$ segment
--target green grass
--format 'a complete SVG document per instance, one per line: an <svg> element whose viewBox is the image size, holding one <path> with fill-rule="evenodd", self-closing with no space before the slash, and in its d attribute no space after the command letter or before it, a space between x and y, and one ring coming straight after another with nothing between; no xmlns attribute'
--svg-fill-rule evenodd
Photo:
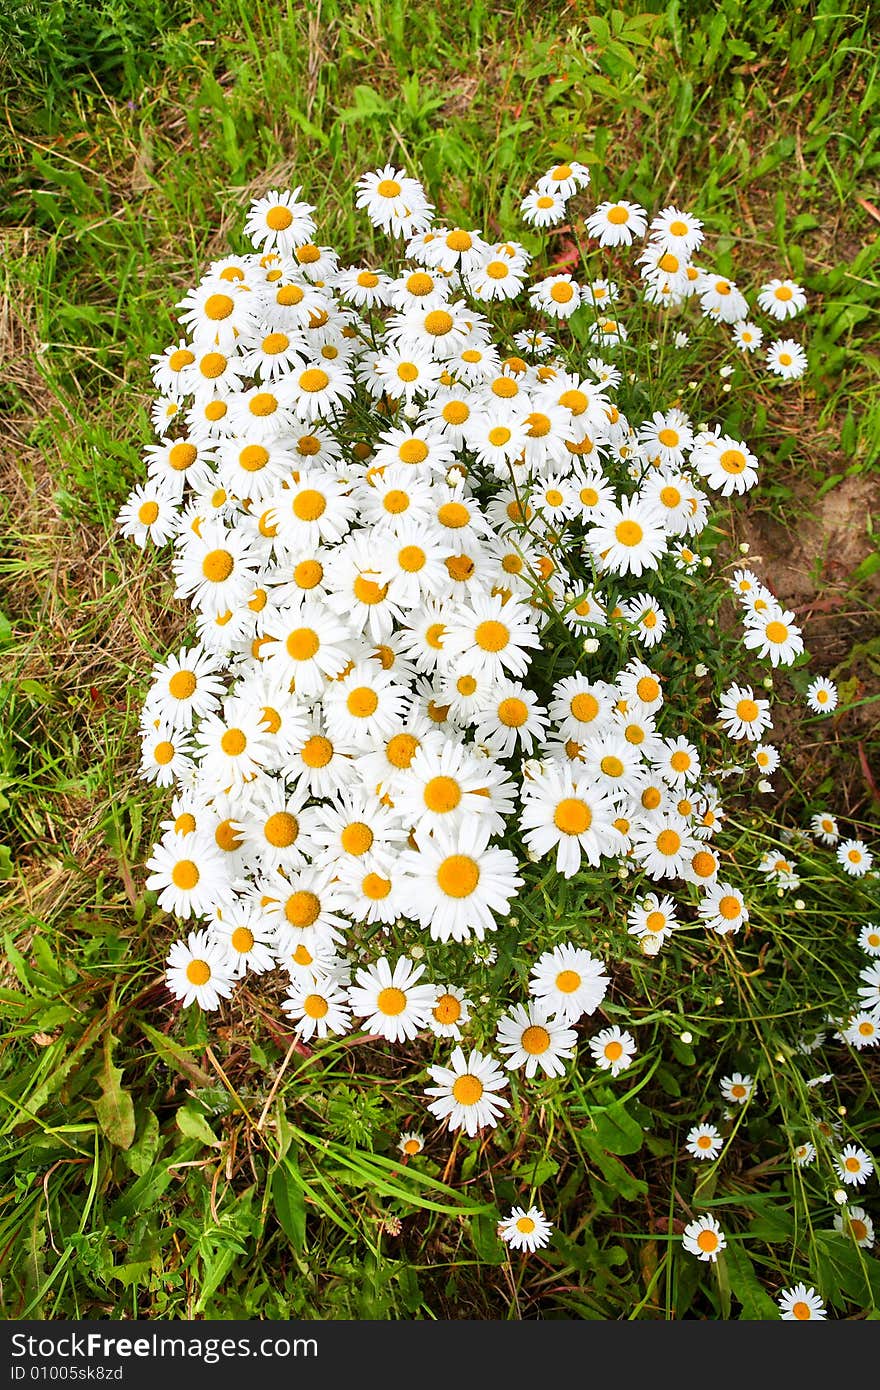
<svg viewBox="0 0 880 1390"><path fill-rule="evenodd" d="M792 754L777 821L733 827L749 861L825 803L866 834L878 811L876 705L880 659L875 617L880 548L870 511L878 460L877 309L877 69L869 16L834 3L600 4L589 18L570 5L291 4L221 0L198 15L172 0L13 1L0 22L5 61L0 399L4 424L0 746L0 913L5 935L0 994L6 1025L0 1058L0 1266L5 1317L709 1317L773 1315L768 1291L804 1276L834 1291L838 1315L861 1316L880 1301L877 1262L830 1232L832 1204L826 1168L791 1171L783 1131L819 1109L792 1043L803 1007L817 1026L856 964L852 929L871 913L870 884L841 887L815 848L798 856L811 875L802 913L765 892L756 935L734 956L723 943L640 964L606 926L620 910L616 897L550 896L536 867L529 878L542 922L584 923L617 963L608 1021L640 1020L640 1064L613 1086L586 1074L574 1094L546 1082L541 1113L507 1123L484 1146L438 1136L418 1162L402 1167L394 1148L400 1129L426 1127L411 1070L387 1049L339 1046L305 1057L261 996L240 993L218 1028L174 1007L161 978L171 931L142 882L166 798L137 780L137 712L152 665L182 629L163 568L114 536L114 519L149 442L149 359L174 333L173 306L206 259L240 247L243 211L258 190L298 182L323 216L321 240L355 256L367 250L350 183L363 170L392 159L421 176L444 215L472 227L514 227L521 193L555 159L571 155L591 165L595 198L621 193L655 208L677 199L705 220L716 266L744 281L790 272L808 287L811 374L803 391L763 390L746 434L763 463L762 486L720 542L722 556L745 537L781 564L802 527L828 528L830 503L839 500L839 535L814 565L804 627L818 668L836 676L851 710ZM680 1159L683 1132L708 1109L720 1074L758 1059L766 1103L743 1120L720 1172L696 1173ZM840 1108L866 1147L877 1146L876 1057L843 1052L825 1118ZM560 1227L551 1252L532 1263L508 1262L494 1232L498 1212L534 1194ZM708 1208L735 1234L721 1281L679 1251L681 1222ZM503 939L492 987L510 968Z"/></svg>

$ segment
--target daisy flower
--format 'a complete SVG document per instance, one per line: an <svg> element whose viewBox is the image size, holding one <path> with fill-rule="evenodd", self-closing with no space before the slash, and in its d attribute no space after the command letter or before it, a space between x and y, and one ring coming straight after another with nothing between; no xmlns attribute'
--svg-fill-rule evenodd
<svg viewBox="0 0 880 1390"><path fill-rule="evenodd" d="M865 983L858 988L858 993L863 1002L863 1007L874 1009L880 1006L880 963L867 965L859 972L859 978Z"/></svg>
<svg viewBox="0 0 880 1390"><path fill-rule="evenodd" d="M725 497L744 493L758 482L757 459L743 442L725 435L713 439L711 444L697 442L690 456L690 463L709 486Z"/></svg>
<svg viewBox="0 0 880 1390"><path fill-rule="evenodd" d="M741 687L734 683L722 694L718 716L719 720L729 735L735 739L758 740L772 725L769 700L755 698L752 686Z"/></svg>
<svg viewBox="0 0 880 1390"><path fill-rule="evenodd" d="M845 1213L835 1213L833 1221L834 1229L839 1232L851 1236L859 1247L870 1249L874 1246L874 1228L872 1219L862 1207L853 1205L847 1208Z"/></svg>
<svg viewBox="0 0 880 1390"><path fill-rule="evenodd" d="M193 766L191 737L185 730L177 729L166 721L153 719L142 735L142 751L139 775L161 787L166 787L183 780Z"/></svg>
<svg viewBox="0 0 880 1390"><path fill-rule="evenodd" d="M435 986L436 996L428 1022L432 1032L437 1037L449 1037L458 1042L461 1037L461 1030L471 1019L471 1003L466 998L464 992L455 986L447 984Z"/></svg>
<svg viewBox="0 0 880 1390"><path fill-rule="evenodd" d="M662 245L665 250L670 250L687 259L700 247L704 238L702 222L691 214L670 205L654 216L650 224L651 239Z"/></svg>
<svg viewBox="0 0 880 1390"><path fill-rule="evenodd" d="M586 227L590 236L597 238L601 247L614 247L622 245L631 245L635 237L643 236L647 228L647 211L639 205L623 200L616 202L607 201L600 204L586 220Z"/></svg>
<svg viewBox="0 0 880 1390"><path fill-rule="evenodd" d="M553 1077L564 1075L565 1063L573 1057L577 1036L575 1031L567 1026L565 1018L551 1017L547 1006L542 1001L532 1000L526 1005L516 1005L510 1013L500 1018L496 1033L496 1040L500 1052L505 1056L508 1069L524 1068L527 1079L534 1077L539 1066L546 1075Z"/></svg>
<svg viewBox="0 0 880 1390"><path fill-rule="evenodd" d="M825 1320L827 1315L824 1303L814 1288L798 1283L791 1288L781 1290L777 1300L781 1309L780 1316L781 1320Z"/></svg>
<svg viewBox="0 0 880 1390"><path fill-rule="evenodd" d="M489 846L490 828L481 823L471 822L453 833L441 827L416 850L405 850L400 859L400 869L407 877L406 892L407 914L429 929L433 940L467 940L473 935L482 940L486 931L496 930L495 915L508 913L511 900L523 882L514 856L509 850Z"/></svg>
<svg viewBox="0 0 880 1390"><path fill-rule="evenodd" d="M553 1227L540 1209L534 1206L527 1209L514 1205L509 1215L499 1224L498 1233L501 1239L513 1249L531 1252L547 1246Z"/></svg>
<svg viewBox="0 0 880 1390"><path fill-rule="evenodd" d="M406 175L404 171L389 164L380 169L366 173L359 178L356 185L356 207L365 209L372 224L395 236L411 237L430 225L433 208L426 198L423 187L419 181Z"/></svg>
<svg viewBox="0 0 880 1390"><path fill-rule="evenodd" d="M477 743L486 743L499 757L510 758L519 747L527 754L531 753L536 741L541 742L545 737L548 723L547 716L533 692L517 682L505 681L498 685L494 692L491 705L481 712L474 724L474 738Z"/></svg>
<svg viewBox="0 0 880 1390"><path fill-rule="evenodd" d="M785 380L799 379L807 369L807 357L802 347L792 339L783 339L773 343L767 348L765 360L770 371Z"/></svg>
<svg viewBox="0 0 880 1390"><path fill-rule="evenodd" d="M776 320L786 320L795 316L806 307L806 295L802 287L792 280L772 279L760 288L757 299L758 307Z"/></svg>
<svg viewBox="0 0 880 1390"><path fill-rule="evenodd" d="M755 1087L755 1082L750 1075L735 1072L730 1076L722 1077L719 1085L723 1097L730 1102L743 1105L750 1099Z"/></svg>
<svg viewBox="0 0 880 1390"><path fill-rule="evenodd" d="M753 758L758 767L766 774L771 774L780 766L780 757L777 749L772 745L758 744L753 751Z"/></svg>
<svg viewBox="0 0 880 1390"><path fill-rule="evenodd" d="M623 575L630 573L637 577L647 570L657 569L659 560L667 546L667 535L655 509L648 506L637 496L621 498L619 504L606 504L596 517L596 524L588 531L587 542L601 570Z"/></svg>
<svg viewBox="0 0 880 1390"><path fill-rule="evenodd" d="M743 353L751 353L759 349L763 340L763 330L748 320L741 320L733 326L732 338L735 345Z"/></svg>
<svg viewBox="0 0 880 1390"><path fill-rule="evenodd" d="M416 983L424 973L425 965L415 965L407 956L400 956L392 970L384 955L373 965L356 972L354 985L349 988L348 999L354 1015L366 1018L366 1030L394 1042L413 1039L420 1030L428 1026L436 992L435 987L429 984L420 985Z"/></svg>
<svg viewBox="0 0 880 1390"><path fill-rule="evenodd" d="M630 1033L615 1025L602 1030L588 1042L594 1062L601 1070L610 1070L613 1078L631 1065L632 1059L637 1050L635 1040Z"/></svg>
<svg viewBox="0 0 880 1390"><path fill-rule="evenodd" d="M194 719L201 719L217 710L225 687L220 673L222 666L215 654L205 651L200 645L190 648L184 647L176 654L154 665L151 675L151 686L145 702L144 717L156 717L176 728L191 729Z"/></svg>
<svg viewBox="0 0 880 1390"><path fill-rule="evenodd" d="M628 914L628 933L642 940L647 939L662 945L679 925L675 912L674 900L667 895L662 897L650 892L642 901L631 908Z"/></svg>
<svg viewBox="0 0 880 1390"><path fill-rule="evenodd" d="M238 903L229 907L225 904L211 921L210 932L211 938L225 946L230 967L234 976L238 978L250 971L260 974L275 968L276 962L272 948L275 943L275 931L258 910Z"/></svg>
<svg viewBox="0 0 880 1390"><path fill-rule="evenodd" d="M538 188L554 192L567 199L588 187L591 177L589 168L578 161L570 160L554 166L538 179L537 184Z"/></svg>
<svg viewBox="0 0 880 1390"><path fill-rule="evenodd" d="M133 540L143 550L148 540L156 546L163 546L177 531L179 520L178 502L166 484L158 480L137 487L132 491L118 513L116 521L122 535Z"/></svg>
<svg viewBox="0 0 880 1390"><path fill-rule="evenodd" d="M446 1120L450 1130L464 1128L469 1137L474 1137L479 1129L486 1125L494 1127L504 1110L509 1107L509 1100L499 1093L507 1086L507 1079L493 1058L473 1049L466 1058L461 1048L456 1046L451 1056L449 1067L434 1065L428 1067L429 1076L437 1084L426 1088L425 1095L437 1097L428 1103L428 1109L438 1120Z"/></svg>
<svg viewBox="0 0 880 1390"><path fill-rule="evenodd" d="M604 998L611 980L604 972L604 964L593 957L589 951L566 942L542 953L530 971L529 993L561 1020L575 1023L585 1014L592 1014Z"/></svg>
<svg viewBox="0 0 880 1390"><path fill-rule="evenodd" d="M869 871L873 863L873 856L863 841L859 839L846 839L837 846L836 857L837 861L848 875L855 877L861 877Z"/></svg>
<svg viewBox="0 0 880 1390"><path fill-rule="evenodd" d="M419 1133L410 1131L400 1133L397 1145L398 1150L406 1157L413 1157L421 1153L425 1147L423 1138Z"/></svg>
<svg viewBox="0 0 880 1390"><path fill-rule="evenodd" d="M569 273L546 276L529 289L529 301L536 308L558 319L566 319L576 311L581 302L582 289Z"/></svg>
<svg viewBox="0 0 880 1390"><path fill-rule="evenodd" d="M726 1239L716 1218L710 1214L705 1214L690 1222L685 1228L682 1238L683 1249L703 1261L714 1263L718 1255L726 1246Z"/></svg>
<svg viewBox="0 0 880 1390"><path fill-rule="evenodd" d="M804 651L801 630L795 625L793 613L777 607L764 614L753 613L748 615L743 641L745 648L756 651L760 659L769 659L774 668L780 665L789 665Z"/></svg>
<svg viewBox="0 0 880 1390"><path fill-rule="evenodd" d="M555 847L557 871L567 878L573 877L580 867L582 856L593 866L598 866L603 855L613 855L621 850L619 832L614 828L615 805L592 777L572 770L571 766L547 766L523 785L524 800L519 822L527 848L542 859Z"/></svg>
<svg viewBox="0 0 880 1390"><path fill-rule="evenodd" d="M698 845L686 821L674 811L660 810L646 814L634 830L633 851L637 860L654 879L680 876L685 865L697 851Z"/></svg>
<svg viewBox="0 0 880 1390"><path fill-rule="evenodd" d="M203 1010L213 1010L219 1007L221 998L227 998L232 994L233 981L226 950L221 943L211 941L207 931L190 932L186 941L177 941L172 946L167 959L166 983L173 995L187 1007L196 1001Z"/></svg>
<svg viewBox="0 0 880 1390"><path fill-rule="evenodd" d="M867 923L860 930L858 941L859 946L870 956L880 956L880 925L873 923Z"/></svg>
<svg viewBox="0 0 880 1390"><path fill-rule="evenodd" d="M880 1040L880 1012L876 1011L855 1013L850 1020L849 1025L842 1033L843 1040L860 1050L865 1047L877 1045Z"/></svg>
<svg viewBox="0 0 880 1390"><path fill-rule="evenodd" d="M524 220L530 225L542 228L554 226L564 219L566 212L566 200L556 192L548 189L532 188L521 201L520 208Z"/></svg>
<svg viewBox="0 0 880 1390"><path fill-rule="evenodd" d="M158 892L159 905L163 910L183 918L208 916L216 906L231 896L231 887L222 857L211 840L198 832L187 835L172 831L166 833L155 847L145 867L151 871L146 881L147 890Z"/></svg>
<svg viewBox="0 0 880 1390"><path fill-rule="evenodd" d="M839 828L835 817L826 811L812 815L810 824L811 832L819 842L829 845L835 844L839 838Z"/></svg>
<svg viewBox="0 0 880 1390"><path fill-rule="evenodd" d="M793 1152L793 1156L796 1163L799 1167L810 1167L816 1158L816 1149L814 1143L807 1141L795 1146Z"/></svg>
<svg viewBox="0 0 880 1390"><path fill-rule="evenodd" d="M693 1127L688 1133L686 1140L686 1149L693 1158L700 1160L716 1160L723 1147L723 1139L717 1128L710 1124L702 1124Z"/></svg>
<svg viewBox="0 0 880 1390"><path fill-rule="evenodd" d="M319 1039L347 1034L352 1029L352 1017L347 990L330 977L326 976L316 980L297 980L288 987L287 998L282 1001L282 1010L293 1020L295 1032L306 1041L316 1035Z"/></svg>
<svg viewBox="0 0 880 1390"><path fill-rule="evenodd" d="M808 707L817 714L830 713L836 708L838 701L838 691L834 682L827 678L819 676L815 679L807 689L805 697Z"/></svg>

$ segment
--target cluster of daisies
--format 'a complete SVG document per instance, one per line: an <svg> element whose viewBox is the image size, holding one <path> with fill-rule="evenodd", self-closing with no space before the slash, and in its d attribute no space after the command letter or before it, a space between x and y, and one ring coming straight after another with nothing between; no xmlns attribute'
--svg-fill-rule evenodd
<svg viewBox="0 0 880 1390"><path fill-rule="evenodd" d="M750 356L762 347L765 332L751 319L748 299L731 279L693 261L704 240L702 221L671 204L650 220L645 207L623 199L603 201L585 220L585 231L603 248L629 248L637 240L645 239L645 246L637 258L647 305L679 310L688 299L695 299L704 317L729 327L735 348ZM581 302L591 303L604 311L591 328L594 341L604 344L626 339L627 331L616 315L617 285L606 280L580 287L567 275L554 277L548 290L532 290L533 299L558 317L571 315ZM574 161L547 171L521 202L522 217L534 227L551 230L570 217L568 200L588 186L591 175L586 167ZM777 324L791 320L807 306L804 289L791 279L773 278L758 289L757 308ZM765 364L772 374L788 381L803 376L808 364L804 348L793 338L774 339L765 350ZM543 302L555 283L566 285L571 290L556 308Z"/></svg>
<svg viewBox="0 0 880 1390"><path fill-rule="evenodd" d="M673 406L630 420L616 398L626 379L613 355L628 338L615 282L553 273L534 278L525 245L438 222L419 182L390 165L360 178L355 199L375 228L403 241L388 261L348 265L318 240L314 212L297 187L255 200L244 224L254 250L218 260L177 305L182 334L154 359L156 443L146 449L146 477L119 512L120 529L139 546L171 544L175 593L194 613L189 642L155 665L141 720L143 777L171 791L170 813L150 859L147 884L167 912L196 924L169 952L167 984L181 1002L215 1010L240 981L281 969L289 980L283 1009L305 1042L360 1031L400 1044L430 1033L455 1045L445 1064L430 1066L430 1113L470 1135L497 1123L508 1105L505 1069L557 1078L576 1055L576 1024L597 1010L610 983L601 963L578 941L534 941L527 1000L488 1020L465 989L468 960L492 960L486 935L511 925L526 863L542 861L568 880L584 868L635 871L652 885L628 907L627 929L653 956L683 923L669 887L680 883L708 930L733 935L748 921L749 909L713 843L725 815L704 756L664 701L663 654L676 619L658 600L667 575L695 576L712 561L696 550L714 495L727 500L756 484L759 463L746 442ZM651 305L682 308L690 296L749 353L762 341L737 286L694 264L703 229L694 216L669 207L650 222L641 207L602 203L585 224L600 247L622 247L645 235L637 291ZM794 618L748 570L731 581L745 611L744 649L775 667L793 663L804 649ZM718 726L731 741L717 775L741 769L733 745L747 740L759 771L774 771L769 701L736 683L721 695ZM527 222L552 229L590 176L574 162L551 169L522 203ZM594 1063L616 1077L637 1053L634 1036L614 1025L589 1039ZM759 292L758 306L780 321L805 305L801 288L774 279ZM546 1235L544 1218L519 1209L509 1237L528 1248ZM772 371L799 376L803 351L783 342L767 353ZM588 349L575 346L566 320L582 309ZM813 709L832 712L837 692L819 679ZM468 1028L494 1038L496 1055L471 1045ZM528 307L511 327L510 303L520 297Z"/></svg>

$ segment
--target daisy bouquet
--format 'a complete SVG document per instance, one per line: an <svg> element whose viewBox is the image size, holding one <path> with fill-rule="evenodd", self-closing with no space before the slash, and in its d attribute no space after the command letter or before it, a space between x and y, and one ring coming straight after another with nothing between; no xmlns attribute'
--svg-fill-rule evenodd
<svg viewBox="0 0 880 1390"><path fill-rule="evenodd" d="M390 165L358 180L355 200L384 248L351 265L321 239L302 189L273 190L253 203L243 229L252 249L214 261L178 306L180 333L153 362L155 443L146 450L147 476L120 511L120 527L138 545L168 547L176 597L192 611L184 645L155 666L142 714L142 776L167 790L170 810L147 867L160 907L187 925L168 955L167 986L183 1005L215 1010L245 977L264 976L297 1038L313 1047L357 1030L422 1058L415 1093L443 1126L471 1135L500 1123L518 1094L596 1066L612 1079L639 1060L638 1020L614 1002L613 975L682 941L722 957L750 927L752 881L725 839L726 806L776 771L770 672L806 661L797 621L754 572L729 565L707 596L724 529L713 517L759 481L761 461L733 423L728 377L797 379L806 368L805 349L785 332L806 301L797 283L773 278L757 292L754 322L746 295L705 256L702 222L686 210L604 201L587 213L589 170L575 161L549 170L523 198L521 238L497 240L438 219L420 183ZM841 1027L877 1027L876 965ZM731 364L711 374L707 417L693 377L706 341ZM760 872L780 892L798 883L793 861L773 852ZM849 840L840 865L853 876L871 870L869 847ZM716 1158L721 1135L703 1124L689 1141L694 1158ZM821 677L809 693L815 712L831 712L837 691ZM688 1238L706 1260L724 1243L700 1232ZM830 814L816 833L838 843Z"/></svg>

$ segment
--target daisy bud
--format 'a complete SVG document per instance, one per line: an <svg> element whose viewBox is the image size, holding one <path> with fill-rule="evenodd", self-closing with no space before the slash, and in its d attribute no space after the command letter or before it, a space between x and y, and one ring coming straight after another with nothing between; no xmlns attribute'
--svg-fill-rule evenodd
<svg viewBox="0 0 880 1390"><path fill-rule="evenodd" d="M838 1109L837 1113L842 1116L845 1116L847 1113L847 1107L842 1105L837 1108Z"/></svg>
<svg viewBox="0 0 880 1390"><path fill-rule="evenodd" d="M700 662L694 667L694 674L698 677L703 677L708 674L708 668L704 663Z"/></svg>
<svg viewBox="0 0 880 1390"><path fill-rule="evenodd" d="M847 1201L847 1194L842 1188L834 1190L833 1197L836 1203L843 1206Z"/></svg>
<svg viewBox="0 0 880 1390"><path fill-rule="evenodd" d="M586 654L594 654L599 648L599 641L595 638L589 638L584 641L583 647Z"/></svg>
<svg viewBox="0 0 880 1390"><path fill-rule="evenodd" d="M702 564L704 568L710 568L712 565L712 560L711 556L704 556L702 559Z"/></svg>
<svg viewBox="0 0 880 1390"><path fill-rule="evenodd" d="M772 676L768 675L763 679L763 684L764 688L769 690L773 688L773 680Z"/></svg>
<svg viewBox="0 0 880 1390"><path fill-rule="evenodd" d="M719 373L721 377L726 379L733 374L734 367L730 365L725 365L720 368Z"/></svg>
<svg viewBox="0 0 880 1390"><path fill-rule="evenodd" d="M768 779L762 779L758 784L758 791L765 794L770 793L774 790L772 784ZM778 896L782 896L781 891Z"/></svg>
<svg viewBox="0 0 880 1390"><path fill-rule="evenodd" d="M750 543L744 542L739 545L739 550L742 555L748 554L750 550Z"/></svg>
<svg viewBox="0 0 880 1390"><path fill-rule="evenodd" d="M651 957L657 956L661 948L660 938L647 936L642 938L641 943L641 950L644 955Z"/></svg>
<svg viewBox="0 0 880 1390"><path fill-rule="evenodd" d="M680 1034L680 1041L685 1044L690 1044L693 1040L693 1036L690 1031L686 1030Z"/></svg>
<svg viewBox="0 0 880 1390"><path fill-rule="evenodd" d="M731 391L731 387L730 383L725 383L722 387L722 391L726 393Z"/></svg>
<svg viewBox="0 0 880 1390"><path fill-rule="evenodd" d="M413 421L419 418L420 411L419 407L413 403L409 403L403 407L403 414L408 420Z"/></svg>
<svg viewBox="0 0 880 1390"><path fill-rule="evenodd" d="M723 1005L724 999L720 996L718 996L713 1000L714 1006L719 1007Z"/></svg>
<svg viewBox="0 0 880 1390"><path fill-rule="evenodd" d="M795 899L794 905L797 910L803 910L806 906L806 902L801 898Z"/></svg>
<svg viewBox="0 0 880 1390"><path fill-rule="evenodd" d="M410 950L410 956L414 959L422 959L425 954L424 948L416 943Z"/></svg>

